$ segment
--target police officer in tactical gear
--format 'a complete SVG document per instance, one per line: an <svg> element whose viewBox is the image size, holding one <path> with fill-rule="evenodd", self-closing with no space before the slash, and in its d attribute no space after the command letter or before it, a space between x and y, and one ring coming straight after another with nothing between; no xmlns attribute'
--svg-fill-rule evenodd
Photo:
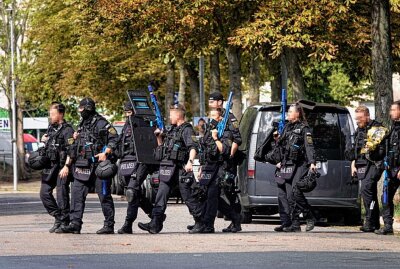
<svg viewBox="0 0 400 269"><path fill-rule="evenodd" d="M382 124L374 120L370 119L369 109L365 106L361 105L355 109L355 117L358 128L356 129L353 149L352 149L350 157L352 161L351 168L352 176L361 181L361 195L366 213L364 225L359 229L363 232L374 232L375 230L379 230L380 226L379 217L379 208L377 194L377 185L383 170L382 160L383 160L385 153L384 145L379 145L374 151L367 154L362 152L366 145L368 131L373 127L382 127Z"/></svg>
<svg viewBox="0 0 400 269"><path fill-rule="evenodd" d="M160 184L158 189L152 214L152 219L150 223L138 223L139 228L153 234L159 233L162 229L165 218L165 212L170 191L173 186L178 184L182 198L185 203L188 207L190 213L198 223L201 219L201 205L192 195L191 185L193 184L193 164L196 154L196 144L193 140L194 134L193 126L189 123L185 122L185 109L181 104L171 106L169 115L171 128L167 129L165 134L158 129L155 132L158 144L159 145L155 151L155 159L161 161L160 166Z"/></svg>
<svg viewBox="0 0 400 269"><path fill-rule="evenodd" d="M81 230L83 213L84 213L86 198L90 188L94 185L99 198L104 216L105 216L104 227L97 231L97 234L110 234L114 233L114 218L115 212L113 200L111 194L111 179L105 181L105 186L103 186L103 180L96 176L95 171L100 162L105 161L115 148L116 143L118 136L114 127L103 117L96 112L95 102L90 98L83 98L79 105L79 111L82 118L78 128L78 132L74 133L74 148L70 153L75 162L73 168L74 182L72 186L70 219L71 219L70 225L62 229L59 233L72 233L79 234Z"/></svg>
<svg viewBox="0 0 400 269"><path fill-rule="evenodd" d="M141 186L147 175L154 172L154 165L137 162L136 149L135 151L133 136L133 131L136 126L146 126L146 124L142 118L134 117L134 112L131 101L127 101L124 106L124 112L126 117L126 121L118 140L117 147L118 157L121 159L120 164L120 175L123 176L128 184L126 191L126 195L128 203L127 214L123 226L118 231L119 234L132 234L132 223L136 220L139 206L141 207L146 214L150 216L153 208L151 201L141 195Z"/></svg>
<svg viewBox="0 0 400 269"><path fill-rule="evenodd" d="M70 219L69 215L70 205L69 198L70 186L70 171L71 160L66 156L70 146L73 142L73 136L74 130L71 125L64 120L65 106L61 103L57 102L53 102L50 107L49 114L50 122L47 133L43 135L41 140L45 145L43 149L49 163L50 168L42 170L42 179L40 193L41 200L48 213L55 218L55 222L53 226L48 232L53 233L62 226L63 227L68 226ZM53 195L53 191L56 188L57 195L57 202Z"/></svg>
<svg viewBox="0 0 400 269"><path fill-rule="evenodd" d="M315 153L310 129L303 120L304 118L303 111L299 104L297 103L290 106L288 113L288 122L285 126L284 130L277 143L280 152L281 160L276 166L280 170L277 174L276 180L278 184L278 201L280 217L282 225L273 229L278 232L300 232L300 215L302 212L307 222L306 231L310 231L314 228L315 222L315 218L310 206L305 197L303 191L296 187L296 183L310 171L316 171Z"/></svg>
<svg viewBox="0 0 400 269"><path fill-rule="evenodd" d="M199 156L201 166L200 181L200 185L206 186L207 194L207 198L203 206L203 217L201 225L195 223L194 227L188 232L193 233L215 233L214 224L218 209L219 211L232 220L232 224L227 228L222 231L235 233L241 231L240 218L240 214L234 210L232 206L221 195L221 193L227 191L227 186L233 186L235 176L230 172L228 164L231 153L233 135L227 126L221 138L218 138L218 133L217 126L222 120L222 109L216 108L210 110L210 122L207 127L203 138L200 139Z"/></svg>
<svg viewBox="0 0 400 269"><path fill-rule="evenodd" d="M231 175L235 177L237 176L237 165L239 165L241 161L240 159L241 154L239 154L238 149L242 142L241 135L239 129L239 123L233 113L229 112L229 120L227 126L233 137L232 141L233 141L229 158L226 162L227 168ZM241 214L241 206L238 194L238 188L235 184L230 191L226 189L226 191L221 193L228 199L231 206L237 213ZM223 106L224 98L221 92L212 92L209 97L209 108L212 109L218 108L222 109L222 118L224 117L226 112ZM230 229L234 226L233 221L228 227L223 230L223 232L230 232ZM234 182L236 183L236 179Z"/></svg>
<svg viewBox="0 0 400 269"><path fill-rule="evenodd" d="M384 199L382 194L382 209L381 213L383 218L384 223L384 227L378 230L375 230L375 233L379 235L393 235L393 222L394 206L393 199L400 184L400 100L395 102L391 105L390 114L391 118L393 122L390 132L386 140L388 152L386 154L389 167L388 175L389 179L388 184L388 194L387 203L384 203Z"/></svg>

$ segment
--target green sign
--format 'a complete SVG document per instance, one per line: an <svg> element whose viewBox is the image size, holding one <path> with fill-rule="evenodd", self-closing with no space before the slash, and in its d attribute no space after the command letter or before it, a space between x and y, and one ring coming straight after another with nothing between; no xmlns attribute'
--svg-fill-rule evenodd
<svg viewBox="0 0 400 269"><path fill-rule="evenodd" d="M1 108L0 109L0 130L10 130L11 124L9 117L8 110Z"/></svg>
<svg viewBox="0 0 400 269"><path fill-rule="evenodd" d="M9 113L7 109L0 108L0 118L7 118L9 117Z"/></svg>

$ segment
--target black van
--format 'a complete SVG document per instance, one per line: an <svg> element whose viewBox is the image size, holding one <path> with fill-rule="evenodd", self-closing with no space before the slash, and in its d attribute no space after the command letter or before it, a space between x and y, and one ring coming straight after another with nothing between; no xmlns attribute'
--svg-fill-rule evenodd
<svg viewBox="0 0 400 269"><path fill-rule="evenodd" d="M345 159L346 151L351 148L353 141L354 126L349 111L344 107L332 104L315 103L307 101L307 109L304 109L307 122L312 130L314 144L316 152L317 167L321 176L318 180L316 189L307 195L308 200L319 216L337 221L343 216L346 225L356 225L361 222L360 185L351 181L351 162ZM239 167L237 180L241 191L240 195L242 204L243 222L250 223L255 215L273 215L278 213L277 188L274 179L275 166L271 164L255 161L254 156L256 150L273 131L273 122L279 122L281 116L279 103L269 103L254 106L247 108L240 122L240 131L242 135L243 143L240 148L246 155L246 159Z"/></svg>

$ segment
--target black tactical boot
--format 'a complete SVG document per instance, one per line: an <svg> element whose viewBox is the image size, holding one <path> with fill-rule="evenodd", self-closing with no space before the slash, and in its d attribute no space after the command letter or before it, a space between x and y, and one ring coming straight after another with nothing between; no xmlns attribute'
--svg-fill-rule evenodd
<svg viewBox="0 0 400 269"><path fill-rule="evenodd" d="M307 219L306 222L306 232L308 232L314 229L316 220L313 218L309 218L311 219Z"/></svg>
<svg viewBox="0 0 400 269"><path fill-rule="evenodd" d="M104 225L101 229L96 232L96 234L114 234L114 226L110 226Z"/></svg>
<svg viewBox="0 0 400 269"><path fill-rule="evenodd" d="M232 224L233 222L233 227L231 228L231 232L234 233L236 233L242 231L241 224L241 217L240 215L236 215L233 219Z"/></svg>
<svg viewBox="0 0 400 269"><path fill-rule="evenodd" d="M163 226L163 222L157 217L153 217L153 219L148 223L143 223L139 222L138 225L139 228L143 230L147 231L152 234L156 234L160 232L162 230Z"/></svg>
<svg viewBox="0 0 400 269"><path fill-rule="evenodd" d="M375 231L375 227L373 227L369 221L365 221L364 225L361 228L360 226L360 231L367 233L371 233Z"/></svg>
<svg viewBox="0 0 400 269"><path fill-rule="evenodd" d="M215 233L215 231L214 227L210 226L205 226L203 230L202 229L201 233Z"/></svg>
<svg viewBox="0 0 400 269"><path fill-rule="evenodd" d="M58 218L56 218L54 223L53 227L49 229L50 234L51 233L53 233L58 229L59 229L62 223L61 222Z"/></svg>
<svg viewBox="0 0 400 269"><path fill-rule="evenodd" d="M132 228L132 223L133 223L132 221L128 221L126 220L123 226L118 230L118 234L131 234L133 233Z"/></svg>
<svg viewBox="0 0 400 269"><path fill-rule="evenodd" d="M189 225L187 225L187 228L189 231L193 229L194 228L196 223L195 224Z"/></svg>
<svg viewBox="0 0 400 269"><path fill-rule="evenodd" d="M276 232L283 232L285 227L289 227L292 225L290 224L282 224L282 225L275 227L274 230Z"/></svg>
<svg viewBox="0 0 400 269"><path fill-rule="evenodd" d="M189 230L189 233L192 234L198 233L202 233L203 229L204 231L205 225L199 221L196 221L195 224L191 230Z"/></svg>
<svg viewBox="0 0 400 269"><path fill-rule="evenodd" d="M61 229L57 229L56 232L57 233L67 233L80 234L81 228L81 226L77 224L73 223L70 223L69 225Z"/></svg>
<svg viewBox="0 0 400 269"><path fill-rule="evenodd" d="M394 234L393 227L391 224L385 224L384 227L378 230L375 230L374 233L378 235L392 235Z"/></svg>
<svg viewBox="0 0 400 269"><path fill-rule="evenodd" d="M240 217L238 216L236 216L232 219L234 219L228 227L223 229L222 232L229 232L234 233L238 232L242 230L240 221Z"/></svg>
<svg viewBox="0 0 400 269"><path fill-rule="evenodd" d="M55 233L62 233L62 229L65 229L69 224L69 220L65 220L67 221L62 221L60 226L55 231Z"/></svg>
<svg viewBox="0 0 400 269"><path fill-rule="evenodd" d="M283 229L286 227L283 225L281 225L274 228L275 233L276 232L283 232Z"/></svg>
<svg viewBox="0 0 400 269"><path fill-rule="evenodd" d="M291 226L287 227L284 227L283 230L285 232L301 232L300 222L298 220L294 220L296 221L293 221Z"/></svg>
<svg viewBox="0 0 400 269"><path fill-rule="evenodd" d="M227 232L231 232L231 231L233 227L233 223L232 221L228 227L223 229L222 232L226 233Z"/></svg>

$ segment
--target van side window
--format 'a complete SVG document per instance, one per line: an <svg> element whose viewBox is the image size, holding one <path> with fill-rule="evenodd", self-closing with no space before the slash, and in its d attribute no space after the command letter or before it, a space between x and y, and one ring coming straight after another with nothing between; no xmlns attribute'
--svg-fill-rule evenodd
<svg viewBox="0 0 400 269"><path fill-rule="evenodd" d="M351 134L349 127L350 124L349 119L342 116L349 114L324 112L315 112L313 111L306 116L308 123L312 130L314 146L316 153L316 160L345 160L345 150L350 140Z"/></svg>
<svg viewBox="0 0 400 269"><path fill-rule="evenodd" d="M354 134L355 130L352 121L350 114L346 113L340 113L339 116L339 121L341 129L341 131L345 139L344 142L344 148L345 152L350 152L354 143Z"/></svg>
<svg viewBox="0 0 400 269"><path fill-rule="evenodd" d="M261 116L257 140L257 147L259 147L271 133L273 130L273 122L278 122L280 121L281 113L278 111L264 111Z"/></svg>

